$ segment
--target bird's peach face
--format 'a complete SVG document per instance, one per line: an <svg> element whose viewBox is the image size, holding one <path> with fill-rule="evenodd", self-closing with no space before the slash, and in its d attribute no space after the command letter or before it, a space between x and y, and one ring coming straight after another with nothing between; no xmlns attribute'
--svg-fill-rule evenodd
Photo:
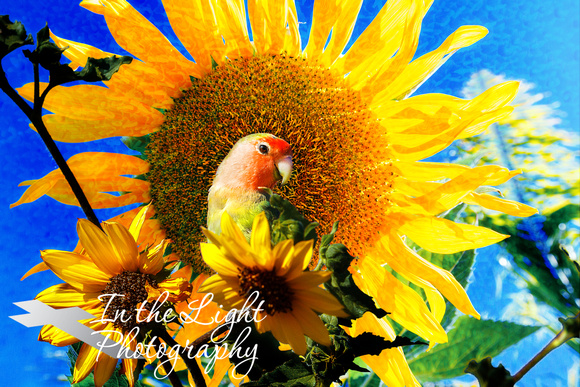
<svg viewBox="0 0 580 387"><path fill-rule="evenodd" d="M292 172L293 163L292 162L292 153L291 146L285 141L279 138L273 136L255 142L255 148L259 159L272 170L275 180L274 184L279 181L283 185L289 180Z"/></svg>

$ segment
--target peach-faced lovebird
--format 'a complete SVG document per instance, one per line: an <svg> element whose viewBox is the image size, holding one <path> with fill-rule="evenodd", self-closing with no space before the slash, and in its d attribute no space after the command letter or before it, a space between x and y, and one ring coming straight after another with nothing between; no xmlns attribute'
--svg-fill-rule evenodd
<svg viewBox="0 0 580 387"><path fill-rule="evenodd" d="M243 231L247 238L250 234L254 217L264 210L267 205L267 194L262 188L273 189L280 180L283 185L289 180L292 170L292 153L291 146L285 141L270 134L259 133L246 136L238 141L233 147L218 168L208 195L208 229L218 234L221 232L220 222L224 211L228 213Z"/></svg>

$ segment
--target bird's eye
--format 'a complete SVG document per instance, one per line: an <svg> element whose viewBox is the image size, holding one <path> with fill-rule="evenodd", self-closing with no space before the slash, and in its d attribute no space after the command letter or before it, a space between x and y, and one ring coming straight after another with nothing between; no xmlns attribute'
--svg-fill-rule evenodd
<svg viewBox="0 0 580 387"><path fill-rule="evenodd" d="M261 154L266 155L269 153L270 149L270 147L266 144L263 143L259 144L257 148L258 150Z"/></svg>

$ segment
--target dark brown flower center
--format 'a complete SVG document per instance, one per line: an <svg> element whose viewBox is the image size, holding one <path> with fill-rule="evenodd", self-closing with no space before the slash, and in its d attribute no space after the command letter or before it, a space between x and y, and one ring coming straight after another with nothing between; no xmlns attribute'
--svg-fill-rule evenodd
<svg viewBox="0 0 580 387"><path fill-rule="evenodd" d="M262 307L268 315L273 315L278 312L284 313L292 310L293 293L287 284L285 278L278 276L272 271L266 271L257 267L249 268L238 268L239 273L238 277L240 289L238 293L240 296L249 297L253 292L257 291L259 295L258 302L264 301Z"/></svg>
<svg viewBox="0 0 580 387"><path fill-rule="evenodd" d="M114 294L114 296L101 297L104 304L108 306L104 316L115 321L114 326L121 329L129 331L134 327L140 325L137 322L137 309L143 301L147 300L148 294L146 287L147 283L154 288L158 287L157 281L147 274L135 272L128 272L126 271L111 278L105 289L101 293L110 295ZM144 308L149 310L147 304Z"/></svg>

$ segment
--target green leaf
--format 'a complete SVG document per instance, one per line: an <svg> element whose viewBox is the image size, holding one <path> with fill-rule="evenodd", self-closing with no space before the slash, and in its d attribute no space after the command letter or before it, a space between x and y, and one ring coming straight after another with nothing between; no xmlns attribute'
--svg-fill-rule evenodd
<svg viewBox="0 0 580 387"><path fill-rule="evenodd" d="M369 311L381 318L388 314L383 309L377 308L373 299L358 288L355 283L351 273L348 270L350 262L355 258L348 253L346 246L339 244L333 244L326 249L324 261L326 265L332 272L331 278L323 286L338 299L353 318L360 318L365 312ZM350 326L350 321L346 320L340 322L346 325Z"/></svg>
<svg viewBox="0 0 580 387"><path fill-rule="evenodd" d="M294 386L299 387L314 387L316 383L316 379L310 368L298 358L293 358L270 372L266 373L256 381L252 381L242 384L246 387L283 387L281 386L288 387Z"/></svg>
<svg viewBox="0 0 580 387"><path fill-rule="evenodd" d="M107 81L111 79L114 74L118 71L121 65L126 64L130 64L134 58L127 56L118 56L114 55L110 57L100 59L88 58L87 62L82 71L76 72L77 76L77 80L82 80L86 82L90 82Z"/></svg>
<svg viewBox="0 0 580 387"><path fill-rule="evenodd" d="M511 255L516 265L535 280L527 281L528 288L534 297L558 310L563 316L577 313L578 307L574 301L580 291L580 277L577 271L573 269L573 263L559 242L560 224L565 224L578 217L579 205L569 204L550 212L545 212L543 224L536 218L525 219L517 221L506 216L500 216L493 218L484 218L481 225L512 236L501 243ZM555 260L556 266L546 256L545 249ZM568 280L566 284L559 278L564 274Z"/></svg>
<svg viewBox="0 0 580 387"><path fill-rule="evenodd" d="M32 53L25 51L25 55L34 63L38 63L44 68L51 71L51 77L53 72L70 72L73 70L68 67L70 66L60 64L62 53L66 50L60 48L50 41L50 33L47 23L37 34L37 49ZM63 69L65 67L69 68L69 70Z"/></svg>
<svg viewBox="0 0 580 387"><path fill-rule="evenodd" d="M274 245L286 239L293 239L295 243L306 240L317 239L315 228L318 224L314 222L310 222L300 214L296 208L287 200L278 195L274 194L268 189L269 201L269 206L265 206L266 214L272 226L272 241Z"/></svg>
<svg viewBox="0 0 580 387"><path fill-rule="evenodd" d="M8 15L0 15L0 60L9 53L25 45L29 45L33 44L33 39L31 34L27 34L25 28L21 22L17 21L13 23L10 20Z"/></svg>
<svg viewBox="0 0 580 387"><path fill-rule="evenodd" d="M480 360L486 357L494 357L512 345L538 330L539 326L525 326L509 322L486 320L478 320L466 316L462 316L456 320L454 329L448 332L449 343L437 344L431 351L420 354L409 362L411 369L417 378L424 382L448 379L462 375L465 367L472 360Z"/></svg>
<svg viewBox="0 0 580 387"><path fill-rule="evenodd" d="M480 362L475 361L471 361L465 371L465 372L473 375L478 379L480 387L511 387L515 384L511 375L501 363L497 368L491 364L491 358L487 357Z"/></svg>
<svg viewBox="0 0 580 387"><path fill-rule="evenodd" d="M150 142L150 134L139 137L133 137L125 136L121 138L121 140L125 146L132 150L145 154L145 150Z"/></svg>

